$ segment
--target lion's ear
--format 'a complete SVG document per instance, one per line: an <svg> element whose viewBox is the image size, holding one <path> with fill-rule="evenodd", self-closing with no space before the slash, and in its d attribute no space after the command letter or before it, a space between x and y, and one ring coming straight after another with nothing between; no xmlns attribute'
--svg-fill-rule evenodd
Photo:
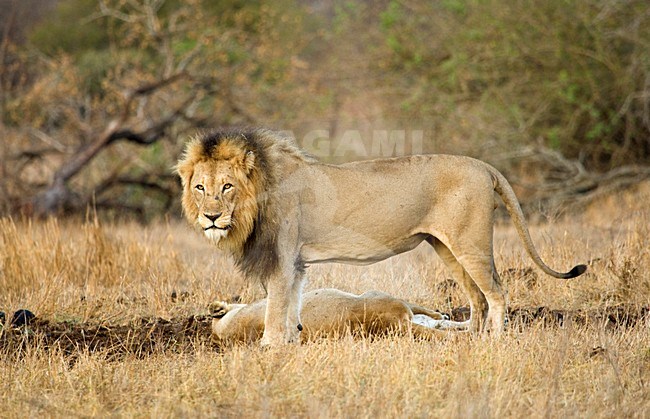
<svg viewBox="0 0 650 419"><path fill-rule="evenodd" d="M247 174L248 174L252 171L255 166L255 162L256 158L254 152L252 151L247 151L244 157L244 166Z"/></svg>
<svg viewBox="0 0 650 419"><path fill-rule="evenodd" d="M183 186L186 187L189 183L193 174L193 169L192 165L185 162L180 162L175 168L175 172L180 176L181 180Z"/></svg>

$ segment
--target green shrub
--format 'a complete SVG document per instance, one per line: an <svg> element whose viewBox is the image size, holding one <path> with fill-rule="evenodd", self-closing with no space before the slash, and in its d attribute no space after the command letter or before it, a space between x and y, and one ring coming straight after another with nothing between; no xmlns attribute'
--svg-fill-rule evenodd
<svg viewBox="0 0 650 419"><path fill-rule="evenodd" d="M647 52L650 45L650 6L643 0L626 2L553 0L542 2L531 0L475 0L466 2L411 2L408 9L399 2L389 2L378 15L385 41L382 58L389 68L413 81L402 95L408 97L408 90L427 88L436 94L419 96L422 103L411 103L410 109L440 109L425 102L448 100L496 105L498 114L510 115L511 127L521 133L520 142L543 139L546 144L574 157L580 156L596 168L607 168L632 160L650 163L650 115L646 105L649 92L650 58ZM422 114L414 117L426 119L432 115ZM428 24L418 23L423 18Z"/></svg>

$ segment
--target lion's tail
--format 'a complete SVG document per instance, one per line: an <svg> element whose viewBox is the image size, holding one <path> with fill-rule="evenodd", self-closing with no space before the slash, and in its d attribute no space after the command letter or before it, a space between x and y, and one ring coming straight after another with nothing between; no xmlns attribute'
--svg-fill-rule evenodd
<svg viewBox="0 0 650 419"><path fill-rule="evenodd" d="M564 273L555 271L544 263L534 246L522 211L518 200L512 188L506 178L497 170L490 165L486 165L488 168L494 180L494 189L499 195L503 201L507 210L511 217L518 233L528 254L537 265L547 274L557 278L567 279L576 277L584 273L587 269L587 265L577 265L568 272Z"/></svg>

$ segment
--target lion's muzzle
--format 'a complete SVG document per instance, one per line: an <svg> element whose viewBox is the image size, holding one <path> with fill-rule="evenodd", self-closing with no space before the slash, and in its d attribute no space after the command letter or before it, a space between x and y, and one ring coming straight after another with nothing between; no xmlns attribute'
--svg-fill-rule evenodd
<svg viewBox="0 0 650 419"><path fill-rule="evenodd" d="M233 228L231 215L225 214L221 212L216 213L203 212L199 217L198 222L202 228L206 237L214 242L218 242L222 239L226 237Z"/></svg>
<svg viewBox="0 0 650 419"><path fill-rule="evenodd" d="M217 219L221 217L222 213L220 212L216 214L209 214L205 213L203 214L206 218L214 223Z"/></svg>
<svg viewBox="0 0 650 419"><path fill-rule="evenodd" d="M213 213L208 212L204 212L201 217L199 217L198 221L201 226L206 233L210 230L215 229L220 230L224 233L232 228L232 223L231 225L232 217L229 215L223 215L223 212Z"/></svg>

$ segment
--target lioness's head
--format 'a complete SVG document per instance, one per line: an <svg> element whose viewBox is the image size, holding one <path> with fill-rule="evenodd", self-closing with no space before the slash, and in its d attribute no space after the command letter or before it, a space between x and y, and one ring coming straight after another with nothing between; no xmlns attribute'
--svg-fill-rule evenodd
<svg viewBox="0 0 650 419"><path fill-rule="evenodd" d="M176 168L183 185L182 205L184 213L190 223L199 226L208 238L221 248L238 249L251 233L258 210L258 191L260 187L260 171L258 167L258 152L243 133L215 133L207 135L203 135L190 141L187 145L185 151Z"/></svg>

